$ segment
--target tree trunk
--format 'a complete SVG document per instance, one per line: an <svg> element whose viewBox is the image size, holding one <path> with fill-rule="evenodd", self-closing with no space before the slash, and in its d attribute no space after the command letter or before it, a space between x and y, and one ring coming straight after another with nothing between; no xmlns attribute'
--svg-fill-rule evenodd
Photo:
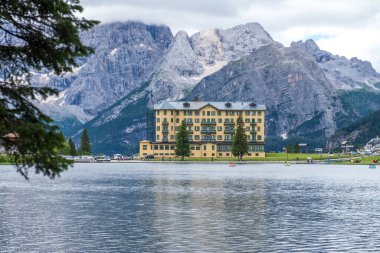
<svg viewBox="0 0 380 253"><path fill-rule="evenodd" d="M181 156L181 161L184 161L184 156Z"/></svg>

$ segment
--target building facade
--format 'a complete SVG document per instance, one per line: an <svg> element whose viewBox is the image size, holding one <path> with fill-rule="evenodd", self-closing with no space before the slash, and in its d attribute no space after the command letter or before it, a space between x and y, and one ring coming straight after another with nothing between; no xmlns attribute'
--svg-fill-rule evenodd
<svg viewBox="0 0 380 253"><path fill-rule="evenodd" d="M154 105L152 116L147 123L148 127L147 133L148 139L140 142L140 157L154 156L155 157L175 157L175 138L182 121L185 122L189 135L189 139L191 143L191 157L209 157L207 158L229 157L233 156L231 151L237 119L241 115L245 124L246 133L246 137L249 144L249 157L265 157L264 147L265 139L265 105L258 105L254 103L244 102L165 102Z"/></svg>

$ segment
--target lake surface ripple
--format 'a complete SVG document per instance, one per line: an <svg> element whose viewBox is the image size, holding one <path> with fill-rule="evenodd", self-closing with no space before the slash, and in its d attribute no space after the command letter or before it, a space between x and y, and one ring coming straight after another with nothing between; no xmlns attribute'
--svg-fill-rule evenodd
<svg viewBox="0 0 380 253"><path fill-rule="evenodd" d="M0 252L335 252L357 252L380 251L380 170L370 170L367 166L319 165L293 165L289 167L268 164L240 165L232 169L225 164L78 164L53 181L34 174L29 181L24 180L11 166L0 166Z"/></svg>

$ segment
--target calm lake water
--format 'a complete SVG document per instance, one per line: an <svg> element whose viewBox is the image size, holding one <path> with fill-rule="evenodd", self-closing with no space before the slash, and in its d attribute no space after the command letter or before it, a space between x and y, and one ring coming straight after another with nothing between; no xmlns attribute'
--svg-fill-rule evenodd
<svg viewBox="0 0 380 253"><path fill-rule="evenodd" d="M79 164L57 179L50 180L37 175L26 181L10 166L0 166L0 252L277 252L320 252L345 251L356 252L380 251L380 170L371 170L366 166L298 165L287 167L280 165L243 165L233 168L219 164Z"/></svg>

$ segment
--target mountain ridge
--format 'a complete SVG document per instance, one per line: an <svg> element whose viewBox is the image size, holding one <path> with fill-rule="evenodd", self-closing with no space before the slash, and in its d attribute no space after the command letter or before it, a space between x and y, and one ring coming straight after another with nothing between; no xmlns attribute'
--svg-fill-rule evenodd
<svg viewBox="0 0 380 253"><path fill-rule="evenodd" d="M122 56L120 64L127 62L130 69L142 70L133 76L134 83L121 94L107 80L112 80L112 74L118 80L130 79L131 72L125 77L118 72L119 65L103 63L112 63L112 58L120 53L120 49L115 49L112 44L101 43L102 50L95 57L94 66L108 66L111 71L105 69L100 76L95 71L90 77L94 80L106 80L94 98L100 97L108 103L91 111L91 99L86 100L90 103L88 108L82 108L80 103L74 99L65 106L92 113L91 119L83 121L84 125L74 127L66 126L75 137L83 126L88 127L89 133L93 138L95 150L103 152L136 152L138 140L144 138L146 112L155 103L168 100L191 99L197 96L204 100L252 100L268 104L269 111L267 125L268 136L273 137L287 135L302 136L313 139L316 135L328 138L339 128L365 116L355 103L355 108L345 109L343 93L347 91L354 93L364 89L372 94L379 92L380 75L373 69L370 63L353 58L350 60L319 49L318 45L312 40L293 42L290 47L285 47L272 39L268 32L258 23L250 23L227 29L214 29L196 33L191 36L181 30L174 37L168 27L154 27L154 37L149 31L150 27L143 24L127 23L125 29L111 31L113 40L122 41L126 51L137 51L121 54L130 57L126 62ZM65 78L51 81L50 86L62 83L62 87L83 85L80 80L88 80L89 75L82 77L80 73L77 77L69 75ZM150 50L139 42L148 40L156 49ZM88 43L96 44L96 40L99 36L95 34ZM59 107L62 102L62 100L48 104ZM81 67L76 73L86 72L86 67ZM91 98L93 94L84 90L83 95L87 95ZM379 104L375 103L370 109L375 110ZM144 64L145 60L152 61L149 66ZM105 100L102 96L106 90L108 94ZM141 54L137 59L133 59L137 52Z"/></svg>

